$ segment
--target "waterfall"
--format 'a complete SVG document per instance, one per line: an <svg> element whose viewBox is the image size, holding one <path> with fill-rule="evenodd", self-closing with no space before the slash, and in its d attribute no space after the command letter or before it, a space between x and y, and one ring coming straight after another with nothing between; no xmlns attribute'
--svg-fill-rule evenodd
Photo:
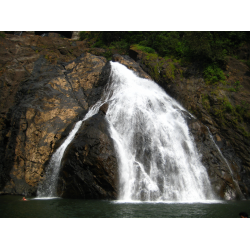
<svg viewBox="0 0 250 250"><path fill-rule="evenodd" d="M109 106L106 116L109 126L109 130L115 146L119 169L119 200L128 201L136 200L143 201L197 201L209 199L213 199L214 197L205 167L201 163L200 157L197 151L192 137L189 132L187 124L183 116L184 107L182 107L154 82L150 80L140 78L132 71L117 62L111 62L111 74L107 85L102 97L87 114L82 121L79 121L61 146L53 155L46 173L46 180L39 186L38 195L40 197L44 196L49 197L56 196L56 186L62 157L66 148L73 139L83 121L96 114L103 103L107 102Z"/></svg>
<svg viewBox="0 0 250 250"><path fill-rule="evenodd" d="M186 122L183 116L184 109L161 88L154 82L150 80L140 78L124 66L116 62L111 62L112 68L111 81L109 90L112 95L109 101L109 107L106 116L110 126L110 132L115 144L116 153L118 159L120 184L119 199L127 201L133 200L154 201L164 201L168 200L185 201L196 201L214 198L206 170L202 164Z"/></svg>

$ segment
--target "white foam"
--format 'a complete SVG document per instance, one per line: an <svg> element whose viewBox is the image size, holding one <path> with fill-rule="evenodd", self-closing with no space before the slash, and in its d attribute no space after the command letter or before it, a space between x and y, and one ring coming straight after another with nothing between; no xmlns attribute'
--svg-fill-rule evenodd
<svg viewBox="0 0 250 250"><path fill-rule="evenodd" d="M128 201L122 200L117 200L115 201L111 201L111 203L118 204L203 204L201 203L208 204L213 204L222 203L226 203L225 201L219 200L211 200L189 201L143 201L127 200Z"/></svg>
<svg viewBox="0 0 250 250"><path fill-rule="evenodd" d="M31 200L47 200L58 199L62 199L59 197L38 197L30 199Z"/></svg>

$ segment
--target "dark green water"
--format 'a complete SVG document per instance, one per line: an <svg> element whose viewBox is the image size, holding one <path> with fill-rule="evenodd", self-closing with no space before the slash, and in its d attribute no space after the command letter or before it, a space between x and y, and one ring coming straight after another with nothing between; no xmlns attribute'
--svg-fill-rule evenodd
<svg viewBox="0 0 250 250"><path fill-rule="evenodd" d="M216 203L149 203L145 202L131 203L122 203L114 201L92 200L70 199L59 199L39 200L32 198L28 198L30 201L21 201L21 196L15 196L5 195L0 197L0 217L3 218L239 218L239 212L244 211L250 214L250 201L224 201Z"/></svg>

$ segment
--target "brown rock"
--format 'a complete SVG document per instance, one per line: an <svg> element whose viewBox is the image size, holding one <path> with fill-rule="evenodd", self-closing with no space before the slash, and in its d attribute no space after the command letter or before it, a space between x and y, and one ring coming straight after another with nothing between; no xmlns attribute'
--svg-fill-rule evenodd
<svg viewBox="0 0 250 250"><path fill-rule="evenodd" d="M149 75L145 73L139 65L140 64L134 63L136 62L129 57L125 55L126 56L118 55L120 54L116 54L112 56L112 61L121 63L122 64L126 66L127 68L132 70L137 73L140 77L152 80L152 79Z"/></svg>
<svg viewBox="0 0 250 250"><path fill-rule="evenodd" d="M1 107L0 120L0 156L2 160L0 164L0 190L4 193L8 193L32 195L36 193L38 183L41 180L48 162L52 154L68 134L76 120L83 117L89 107L95 103L100 97L106 78L100 74L107 61L103 58L99 58L90 54L83 55L70 63L59 63L55 66L53 62L50 62L49 57L43 56L41 54L49 55L47 48L59 50L65 44L64 49L72 48L69 41L56 37L51 37L27 36L23 37L7 35L0 47L0 58L5 58L1 62L3 70L0 76L2 95L0 103ZM65 55L61 55L62 62ZM36 48L43 48L40 51ZM3 46L7 48L3 50Z"/></svg>
<svg viewBox="0 0 250 250"><path fill-rule="evenodd" d="M101 111L106 115L108 108L109 104L108 106L108 103L103 104L100 108L100 112Z"/></svg>
<svg viewBox="0 0 250 250"><path fill-rule="evenodd" d="M82 125L74 139L68 147L64 155L62 162L61 178L59 182L58 191L62 197L96 199L116 199L118 191L118 167L113 144L113 141L109 135L107 123L104 118L104 114L100 111L99 113L85 121Z"/></svg>

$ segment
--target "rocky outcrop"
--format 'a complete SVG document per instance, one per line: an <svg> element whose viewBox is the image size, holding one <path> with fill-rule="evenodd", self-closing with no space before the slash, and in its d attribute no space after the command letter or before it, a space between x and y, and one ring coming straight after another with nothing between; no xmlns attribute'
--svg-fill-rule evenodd
<svg viewBox="0 0 250 250"><path fill-rule="evenodd" d="M239 169L237 169L237 164L234 168L234 171L232 171L230 166L217 145L212 137L212 135L208 128L202 123L196 119L188 117L188 123L190 131L193 136L195 142L203 164L206 168L210 179L210 182L217 196L228 200L233 199L243 199L246 197L242 193L246 190L241 190L238 183L239 177ZM217 141L221 138L216 137Z"/></svg>
<svg viewBox="0 0 250 250"><path fill-rule="evenodd" d="M62 169L61 176L58 187L58 192L62 197L94 199L117 199L118 167L112 140L109 134L107 121L105 119L105 107L100 109L99 113L85 121L83 123L76 135L74 139L68 147L64 155L62 162Z"/></svg>
<svg viewBox="0 0 250 250"><path fill-rule="evenodd" d="M8 35L8 39L2 39L2 45L0 50L1 58L2 73L0 78L2 95L1 102L1 134L0 143L1 147L0 184L1 193L24 194L35 195L39 181L42 181L43 173L52 154L67 135L76 121L83 118L89 107L95 103L100 98L103 88L106 83L109 72L109 66L104 67L106 63L106 59L102 57L97 57L88 53L83 53L74 60L67 62L66 56L62 45L65 43L65 49L67 52L69 44L59 40L59 38L50 38L49 42L44 41L45 37L29 36L23 37ZM52 61L42 53L38 51L40 42L44 42L48 46L56 46L60 55L57 62ZM80 51L80 46L75 50Z"/></svg>
<svg viewBox="0 0 250 250"><path fill-rule="evenodd" d="M142 69L139 64L134 61L133 59L126 55L124 55L114 54L112 57L112 61L121 63L121 64L125 65L128 69L133 70L135 74L142 78L144 78L152 80L152 78L144 71Z"/></svg>

